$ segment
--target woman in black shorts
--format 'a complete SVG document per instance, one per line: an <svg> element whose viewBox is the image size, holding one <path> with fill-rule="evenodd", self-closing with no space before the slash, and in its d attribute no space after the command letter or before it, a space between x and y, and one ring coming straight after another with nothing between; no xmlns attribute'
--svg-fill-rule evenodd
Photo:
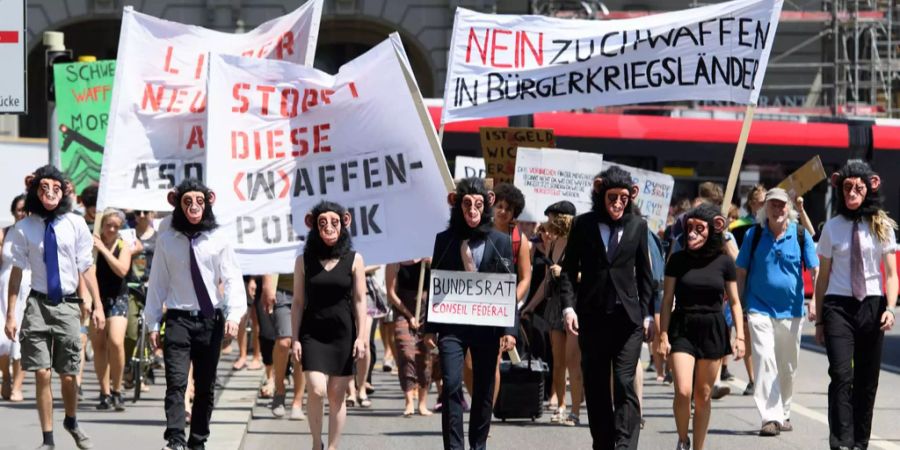
<svg viewBox="0 0 900 450"><path fill-rule="evenodd" d="M119 236L119 231L125 223L125 213L116 209L109 209L103 212L100 236L93 235L94 247L97 251L96 276L107 322L104 330L93 329L91 335L94 352L94 364L100 385L100 400L97 406L97 410L109 410L124 411L125 407L121 394L125 356L124 345L129 305L129 293L127 283L132 261L132 247Z"/></svg>
<svg viewBox="0 0 900 450"><path fill-rule="evenodd" d="M701 205L686 214L687 248L671 256L666 266L658 352L664 358L671 354L670 365L673 371L675 386L674 414L679 441L676 450L703 449L711 414L711 393L723 355L734 353L736 361L743 356L744 351L742 321L735 321L737 339L732 347L722 308L724 294L730 299L733 317L743 317L736 285L736 268L733 260L723 252L725 220L713 205ZM692 395L695 407L693 429L694 447L688 435ZM671 304L677 298L674 311Z"/></svg>

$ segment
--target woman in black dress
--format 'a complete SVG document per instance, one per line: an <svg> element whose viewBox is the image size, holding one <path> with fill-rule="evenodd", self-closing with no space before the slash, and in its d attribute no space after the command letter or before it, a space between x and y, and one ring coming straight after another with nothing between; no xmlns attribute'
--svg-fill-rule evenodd
<svg viewBox="0 0 900 450"><path fill-rule="evenodd" d="M666 265L658 352L663 359L671 354L670 365L674 374L675 388L674 412L678 439L676 450L703 449L711 413L711 394L721 361L725 355L734 353L736 361L744 355L742 320L735 321L737 339L733 346L729 339L729 331L722 313L723 295L727 294L734 317L743 317L737 290L735 265L733 259L723 252L725 221L714 206L705 204L690 211L686 216L687 248L672 255ZM694 444L692 448L688 433L692 395L695 403L693 434ZM678 298L673 312L672 304Z"/></svg>
<svg viewBox="0 0 900 450"><path fill-rule="evenodd" d="M307 380L309 429L313 437L313 449L325 448L322 439L323 400L327 393L329 407L328 450L337 449L346 414L344 397L353 374L354 360L364 358L368 349L368 341L364 325L366 317L366 297L365 268L362 256L353 251L349 232L350 216L346 209L335 203L324 201L314 207L304 220L310 229L303 255L297 257L294 272L294 296L292 308L293 352L295 358L300 361Z"/></svg>

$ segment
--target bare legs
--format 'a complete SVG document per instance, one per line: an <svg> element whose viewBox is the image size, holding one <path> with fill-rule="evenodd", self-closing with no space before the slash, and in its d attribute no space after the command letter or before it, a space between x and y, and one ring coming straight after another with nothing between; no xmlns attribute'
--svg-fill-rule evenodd
<svg viewBox="0 0 900 450"><path fill-rule="evenodd" d="M572 398L571 405L571 414L578 418L580 411L581 405L584 399L584 391L581 358L581 351L576 337L567 335L565 346L566 363L569 374L569 378Z"/></svg>
<svg viewBox="0 0 900 450"><path fill-rule="evenodd" d="M318 450L322 445L322 430L324 410L324 399L327 394L329 405L328 450L338 450L340 435L346 419L346 409L344 398L352 377L339 377L335 376L329 377L320 372L307 371L306 375L308 388L308 415L310 431L313 438L313 449Z"/></svg>
<svg viewBox="0 0 900 450"><path fill-rule="evenodd" d="M565 331L551 330L550 334L551 348L553 359L553 366L552 393L556 396L558 404L557 417L561 420L565 419L564 415L566 408L566 389L567 351L567 337Z"/></svg>
<svg viewBox="0 0 900 450"><path fill-rule="evenodd" d="M366 352L366 358L356 359L356 373L354 382L350 383L349 388L349 394L351 399L359 403L360 406L370 406L362 404L368 402L368 395L366 392L365 386L372 356L371 352ZM371 330L373 317L366 316L364 330Z"/></svg>
<svg viewBox="0 0 900 450"><path fill-rule="evenodd" d="M93 330L91 342L94 350L94 365L100 386L101 394L109 395L110 391L121 392L123 374L125 362L124 345L125 334L127 326L127 317L108 317L106 328L101 331Z"/></svg>
<svg viewBox="0 0 900 450"><path fill-rule="evenodd" d="M289 336L284 338L278 338L273 349L273 364L271 368L267 368L268 375L274 379L274 386L275 395L285 395L286 391L285 378L286 369L289 359L293 365L294 398L293 399L292 407L297 408L302 407L303 394L306 382L299 363L290 358L290 352L291 340Z"/></svg>
<svg viewBox="0 0 900 450"><path fill-rule="evenodd" d="M692 449L703 450L708 429L711 411L711 393L720 365L720 360L697 360L691 355L679 352L671 355L670 360L673 370L675 389L674 411L679 441L686 442L688 438L688 429L691 412L691 397L694 401L694 420Z"/></svg>

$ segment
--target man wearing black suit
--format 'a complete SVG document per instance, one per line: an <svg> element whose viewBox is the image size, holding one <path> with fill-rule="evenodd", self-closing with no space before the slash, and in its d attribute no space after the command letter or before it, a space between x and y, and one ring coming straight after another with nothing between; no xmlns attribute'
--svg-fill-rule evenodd
<svg viewBox="0 0 900 450"><path fill-rule="evenodd" d="M642 339L647 332L652 317L651 288L652 273L649 260L646 222L631 212L632 203L638 192L629 173L614 165L599 174L594 180L591 211L577 217L568 240L560 282L567 332L577 336L582 353L582 363L589 422L594 449L637 449L640 429L640 406L633 385L636 365L640 355ZM609 392L611 369L613 374L613 393Z"/></svg>
<svg viewBox="0 0 900 450"><path fill-rule="evenodd" d="M473 388L469 427L469 449L485 449L490 425L497 356L500 350L507 351L515 347L517 326L507 328L484 326L432 323L426 319L424 327L426 344L434 348L434 333L438 335L437 345L440 352L443 386L441 397L443 445L445 449L464 450L462 372L466 350L471 351L473 367ZM515 273L512 263L512 246L509 236L492 229L492 215L493 193L486 189L482 179L470 178L458 182L456 191L448 196L448 201L452 208L449 228L436 236L431 269L455 271L474 271L490 273Z"/></svg>

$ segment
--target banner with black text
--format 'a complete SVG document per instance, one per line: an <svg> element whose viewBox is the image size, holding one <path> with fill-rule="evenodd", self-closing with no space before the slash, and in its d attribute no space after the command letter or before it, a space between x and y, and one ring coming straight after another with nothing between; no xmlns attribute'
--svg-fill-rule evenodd
<svg viewBox="0 0 900 450"><path fill-rule="evenodd" d="M425 107L412 80L397 34L340 68L333 76L308 67L283 62L213 54L210 59L209 88L209 126L208 183L217 193L216 212L221 230L232 241L245 274L289 272L308 232L303 217L317 202L327 199L348 207L353 217L351 231L354 249L363 255L367 264L380 264L431 256L435 234L447 227L450 213L445 200L450 176L443 159L435 160L436 132L424 113Z"/></svg>
<svg viewBox="0 0 900 450"><path fill-rule="evenodd" d="M442 117L442 123L473 119L602 106L683 100L729 101L742 104L756 103L772 47L783 0L734 0L729 2L637 18L617 20L572 20L542 16L483 14L457 7L450 47Z"/></svg>
<svg viewBox="0 0 900 450"><path fill-rule="evenodd" d="M310 0L287 15L269 21L246 33L238 34L226 33L165 20L140 13L129 7L124 8L105 148L100 176L98 208L115 207L162 211L171 209L166 200L166 192L188 177L204 179L208 172L204 167L208 145L207 108L207 69L209 52L288 61L311 66L315 53L323 0Z"/></svg>

